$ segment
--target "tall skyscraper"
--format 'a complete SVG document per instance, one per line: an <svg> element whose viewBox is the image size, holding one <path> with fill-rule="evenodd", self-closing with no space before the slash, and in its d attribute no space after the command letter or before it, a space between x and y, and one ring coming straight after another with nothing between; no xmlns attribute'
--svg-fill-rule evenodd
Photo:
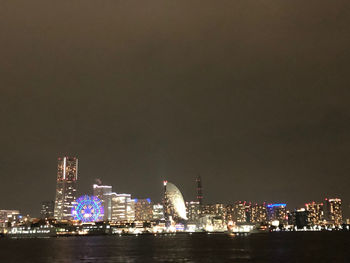
<svg viewBox="0 0 350 263"><path fill-rule="evenodd" d="M135 200L131 199L131 195L129 194L123 194L111 193L112 207L111 220L114 222L122 221L126 221L130 222L135 220Z"/></svg>
<svg viewBox="0 0 350 263"><path fill-rule="evenodd" d="M111 221L112 211L112 195L111 197L112 191L112 186L95 184L93 186L93 195L99 198L102 202L102 204L104 208L104 215L103 219L106 221Z"/></svg>
<svg viewBox="0 0 350 263"><path fill-rule="evenodd" d="M245 201L243 202L239 201L234 203L232 218L233 222L238 223L245 223L247 222L246 209L246 203Z"/></svg>
<svg viewBox="0 0 350 263"><path fill-rule="evenodd" d="M267 222L267 210L265 204L256 204L252 206L251 211L251 223L259 223L263 224Z"/></svg>
<svg viewBox="0 0 350 263"><path fill-rule="evenodd" d="M202 185L201 178L199 175L196 179L197 187L197 202L199 202L200 207L203 203L203 198Z"/></svg>
<svg viewBox="0 0 350 263"><path fill-rule="evenodd" d="M62 158L58 158L58 171L57 176L56 195L54 213L54 217L58 220L69 220L73 218L71 212L73 206L76 199L76 190L78 175L78 159L74 157L64 157Z"/></svg>
<svg viewBox="0 0 350 263"><path fill-rule="evenodd" d="M286 224L288 220L286 208L286 204L269 204L266 206L267 210L268 221L270 222L275 221L279 221L279 224Z"/></svg>
<svg viewBox="0 0 350 263"><path fill-rule="evenodd" d="M322 223L324 219L324 214L323 203L319 203L311 202L305 204L306 210L307 212L308 210L308 214L310 225L313 226L322 224Z"/></svg>
<svg viewBox="0 0 350 263"><path fill-rule="evenodd" d="M135 220L142 221L151 221L153 218L153 206L150 199L148 198L146 199L134 199L135 203Z"/></svg>
<svg viewBox="0 0 350 263"><path fill-rule="evenodd" d="M341 208L342 203L341 199L336 198L332 199L327 199L326 197L325 201L324 210L325 218L328 222L329 223L336 225L341 225L342 223L342 206Z"/></svg>

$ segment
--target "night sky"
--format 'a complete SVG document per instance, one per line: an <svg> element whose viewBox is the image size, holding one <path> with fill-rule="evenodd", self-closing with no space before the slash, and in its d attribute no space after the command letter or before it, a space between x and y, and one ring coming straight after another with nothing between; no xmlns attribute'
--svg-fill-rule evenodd
<svg viewBox="0 0 350 263"><path fill-rule="evenodd" d="M118 0L88 1L11 1L0 1L0 209L15 209L38 216L41 202L55 198L57 158L65 155L79 157L79 194L90 194L95 179L99 178L119 193L129 193L138 198L150 197L154 201L161 201L162 180L167 179L178 186L187 201L195 198L195 176L202 175L205 202L233 202L239 200L287 202L290 210L312 200L320 201L327 197L341 197L347 208L350 201L349 183L350 165L350 1L243 0L149 1Z"/></svg>

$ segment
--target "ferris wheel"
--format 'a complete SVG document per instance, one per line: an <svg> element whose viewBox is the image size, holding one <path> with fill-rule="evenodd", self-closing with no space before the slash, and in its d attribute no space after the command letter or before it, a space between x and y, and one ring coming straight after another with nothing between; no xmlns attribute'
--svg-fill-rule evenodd
<svg viewBox="0 0 350 263"><path fill-rule="evenodd" d="M74 220L79 220L85 223L91 222L102 221L103 219L104 213L104 209L102 205L102 201L98 198L94 196L83 195L76 200L76 204L72 207L72 214L74 218Z"/></svg>

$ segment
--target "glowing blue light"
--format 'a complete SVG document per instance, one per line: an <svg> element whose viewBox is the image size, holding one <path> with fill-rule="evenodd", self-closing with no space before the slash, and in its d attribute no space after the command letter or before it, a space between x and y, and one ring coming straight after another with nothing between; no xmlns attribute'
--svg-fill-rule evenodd
<svg viewBox="0 0 350 263"><path fill-rule="evenodd" d="M268 208L277 207L286 207L286 204L268 204L267 206Z"/></svg>
<svg viewBox="0 0 350 263"><path fill-rule="evenodd" d="M151 199L149 198L145 199L149 202L147 203L151 203Z"/></svg>
<svg viewBox="0 0 350 263"><path fill-rule="evenodd" d="M184 225L182 224L176 224L175 227L177 231L184 231Z"/></svg>
<svg viewBox="0 0 350 263"><path fill-rule="evenodd" d="M85 195L83 196L82 196L76 200L76 204L72 207L72 211L71 211L74 218L74 220L79 220L85 223L88 222L93 222L103 220L104 212L104 211L101 200L95 196L91 196Z"/></svg>

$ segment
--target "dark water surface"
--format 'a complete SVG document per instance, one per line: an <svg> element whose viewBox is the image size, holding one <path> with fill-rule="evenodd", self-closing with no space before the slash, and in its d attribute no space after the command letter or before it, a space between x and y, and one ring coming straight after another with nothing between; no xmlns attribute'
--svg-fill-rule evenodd
<svg viewBox="0 0 350 263"><path fill-rule="evenodd" d="M350 262L350 232L299 232L297 233L276 233L251 235L247 237L234 237L222 234L180 234L173 236L150 236L146 235L132 236L113 236L67 237L40 239L14 239L0 238L0 263L22 262L53 263L71 262L90 263L131 262L299 262Z"/></svg>

